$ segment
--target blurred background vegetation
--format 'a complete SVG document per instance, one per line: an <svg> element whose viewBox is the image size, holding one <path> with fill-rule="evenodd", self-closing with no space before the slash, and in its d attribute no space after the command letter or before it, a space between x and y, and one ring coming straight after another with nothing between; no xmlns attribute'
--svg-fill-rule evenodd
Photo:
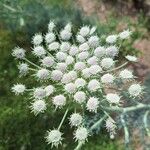
<svg viewBox="0 0 150 150"><path fill-rule="evenodd" d="M146 1L136 0L128 0L124 3L120 0L47 0L0 0L0 150L43 150L50 149L50 147L46 145L44 137L46 130L54 127L52 126L60 121L53 118L61 118L61 112L54 117L51 111L44 115L40 115L36 117L30 113L29 107L30 100L19 96L15 96L11 93L10 89L13 84L23 80L18 77L17 62L11 57L11 50L17 45L24 48L29 51L31 46L30 44L31 38L36 32L40 32L45 33L47 30L47 25L50 20L54 20L59 28L60 28L70 21L74 26L75 30L84 24L95 25L97 26L98 34L104 37L109 34L115 33L127 28L127 27L134 31L131 39L122 46L120 58L127 54L132 54L141 55L140 47L134 46L137 40L148 39L149 29L150 31L149 22L149 5L144 3ZM118 142L111 141L102 130L98 137L91 137L87 145L82 149L89 150L112 150L122 150L124 146L121 146L122 140ZM75 146L70 144L72 140L72 135L70 135L67 127L63 129L68 133L68 143L64 144L62 150L70 150ZM28 77L24 78L24 83L31 84L35 84Z"/></svg>

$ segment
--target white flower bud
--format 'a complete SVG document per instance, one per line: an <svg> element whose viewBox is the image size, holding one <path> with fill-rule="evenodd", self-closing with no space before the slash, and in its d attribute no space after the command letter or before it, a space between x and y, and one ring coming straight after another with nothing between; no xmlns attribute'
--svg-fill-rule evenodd
<svg viewBox="0 0 150 150"><path fill-rule="evenodd" d="M22 63L18 65L18 67L20 75L26 75L28 73L29 69L28 64L24 63Z"/></svg>
<svg viewBox="0 0 150 150"><path fill-rule="evenodd" d="M73 64L75 60L74 59L72 56L67 56L66 61L65 61L67 65Z"/></svg>
<svg viewBox="0 0 150 150"><path fill-rule="evenodd" d="M32 41L34 45L40 45L42 43L43 39L42 35L40 34L35 34L33 37Z"/></svg>
<svg viewBox="0 0 150 150"><path fill-rule="evenodd" d="M50 78L50 75L49 70L45 69L40 69L36 74L37 78L40 80L46 80Z"/></svg>
<svg viewBox="0 0 150 150"><path fill-rule="evenodd" d="M64 74L61 81L64 85L65 84L70 83L72 80L72 78L70 74Z"/></svg>
<svg viewBox="0 0 150 150"><path fill-rule="evenodd" d="M73 70L69 72L68 75L70 76L71 80L72 81L76 79L77 77L77 72Z"/></svg>
<svg viewBox="0 0 150 150"><path fill-rule="evenodd" d="M90 31L90 28L87 26L83 26L80 30L79 32L81 36L85 37L89 35Z"/></svg>
<svg viewBox="0 0 150 150"><path fill-rule="evenodd" d="M132 72L127 69L125 69L121 71L119 75L121 79L133 79L134 77L132 73Z"/></svg>
<svg viewBox="0 0 150 150"><path fill-rule="evenodd" d="M33 93L33 97L36 99L42 99L46 97L46 90L42 88L38 87L40 88L36 88Z"/></svg>
<svg viewBox="0 0 150 150"><path fill-rule="evenodd" d="M67 64L65 63L57 63L56 69L59 70L64 73L65 72L67 68Z"/></svg>
<svg viewBox="0 0 150 150"><path fill-rule="evenodd" d="M89 97L89 101L88 99L86 106L88 111L89 110L91 112L95 112L96 114L97 110L98 106L99 108L99 102L97 98L93 97L91 97L90 99Z"/></svg>
<svg viewBox="0 0 150 150"><path fill-rule="evenodd" d="M101 88L99 81L95 79L92 79L88 84L88 89L92 92L94 92Z"/></svg>
<svg viewBox="0 0 150 150"><path fill-rule="evenodd" d="M70 50L70 46L71 47L69 42L62 42L62 44L60 46L60 50L64 52L66 52Z"/></svg>
<svg viewBox="0 0 150 150"><path fill-rule="evenodd" d="M85 51L87 52L82 52L78 54L78 59L81 61L83 61L89 57L89 52Z"/></svg>
<svg viewBox="0 0 150 150"><path fill-rule="evenodd" d="M86 51L90 49L89 45L87 44L89 43L84 42L86 43L84 43L79 46L79 50L82 51Z"/></svg>
<svg viewBox="0 0 150 150"><path fill-rule="evenodd" d="M47 96L51 96L49 95L53 94L54 90L55 90L53 86L51 85L49 85L45 87L46 95Z"/></svg>
<svg viewBox="0 0 150 150"><path fill-rule="evenodd" d="M92 27L90 31L90 35L91 35L95 32L97 27Z"/></svg>
<svg viewBox="0 0 150 150"><path fill-rule="evenodd" d="M81 115L78 113L73 113L69 119L70 121L70 125L72 126L76 126L76 127L80 125L81 124L83 119Z"/></svg>
<svg viewBox="0 0 150 150"><path fill-rule="evenodd" d="M102 70L102 68L98 65L92 65L89 69L91 75L95 75L101 72Z"/></svg>
<svg viewBox="0 0 150 150"><path fill-rule="evenodd" d="M105 84L112 84L113 83L115 78L114 77L112 74L106 73L108 74L104 74L101 78L101 82Z"/></svg>
<svg viewBox="0 0 150 150"><path fill-rule="evenodd" d="M104 58L103 60L102 58L101 65L104 69L108 69L114 66L114 62L112 58Z"/></svg>
<svg viewBox="0 0 150 150"><path fill-rule="evenodd" d="M119 51L117 47L115 46L111 46L107 48L106 49L106 55L110 57L114 57L118 55Z"/></svg>
<svg viewBox="0 0 150 150"><path fill-rule="evenodd" d="M60 81L62 79L63 73L59 70L53 70L51 73L51 79L55 81Z"/></svg>
<svg viewBox="0 0 150 150"><path fill-rule="evenodd" d="M74 134L76 141L83 142L83 143L87 140L88 134L88 133L87 129L83 127L79 127L75 132Z"/></svg>
<svg viewBox="0 0 150 150"><path fill-rule="evenodd" d="M13 49L12 52L12 56L16 57L18 59L23 59L25 56L25 50L21 48L17 47Z"/></svg>
<svg viewBox="0 0 150 150"><path fill-rule="evenodd" d="M41 46L36 46L35 48L34 46L33 53L34 55L38 57L43 57L46 53L45 49Z"/></svg>
<svg viewBox="0 0 150 150"><path fill-rule="evenodd" d="M137 62L137 60L138 62L137 57L129 55L128 54L125 58L130 61L133 62Z"/></svg>
<svg viewBox="0 0 150 150"><path fill-rule="evenodd" d="M77 88L82 87L84 87L86 85L86 81L85 80L81 78L77 78L75 81L75 84Z"/></svg>
<svg viewBox="0 0 150 150"><path fill-rule="evenodd" d="M130 96L135 97L140 96L142 92L142 88L140 84L133 84L129 87L128 91L130 95Z"/></svg>
<svg viewBox="0 0 150 150"><path fill-rule="evenodd" d="M12 87L12 93L13 91L16 95L23 94L24 93L26 89L25 85L21 84L17 84Z"/></svg>
<svg viewBox="0 0 150 150"><path fill-rule="evenodd" d="M60 36L62 40L69 40L71 38L72 34L70 31L66 30L62 30L60 33Z"/></svg>
<svg viewBox="0 0 150 150"><path fill-rule="evenodd" d="M60 45L58 42L52 42L52 43L48 45L48 49L51 51L55 51L55 50L59 49Z"/></svg>
<svg viewBox="0 0 150 150"><path fill-rule="evenodd" d="M50 21L48 25L48 29L51 33L52 32L55 26L55 25L53 21Z"/></svg>
<svg viewBox="0 0 150 150"><path fill-rule="evenodd" d="M45 35L45 40L47 44L49 44L55 41L56 39L56 37L54 33L50 32Z"/></svg>
<svg viewBox="0 0 150 150"><path fill-rule="evenodd" d="M94 51L94 54L95 56L100 58L104 56L106 53L105 48L101 46L97 47Z"/></svg>
<svg viewBox="0 0 150 150"><path fill-rule="evenodd" d="M111 104L119 104L120 100L120 98L118 94L116 94L110 93L106 95L106 100Z"/></svg>
<svg viewBox="0 0 150 150"><path fill-rule="evenodd" d="M77 54L78 54L79 50L78 47L73 45L74 46L71 46L69 53L69 55L74 56Z"/></svg>
<svg viewBox="0 0 150 150"><path fill-rule="evenodd" d="M53 98L53 103L55 106L60 108L66 104L66 98L62 95L58 95Z"/></svg>
<svg viewBox="0 0 150 150"><path fill-rule="evenodd" d="M82 76L85 78L89 78L91 76L90 69L88 68L86 68L82 70Z"/></svg>
<svg viewBox="0 0 150 150"><path fill-rule="evenodd" d="M116 35L110 35L106 38L106 42L112 44L116 42L118 36Z"/></svg>
<svg viewBox="0 0 150 150"><path fill-rule="evenodd" d="M95 48L99 45L99 40L98 36L91 36L88 40L88 42L90 46L90 47Z"/></svg>
<svg viewBox="0 0 150 150"><path fill-rule="evenodd" d="M86 68L86 64L83 62L78 62L74 65L74 69L78 71L81 71Z"/></svg>
<svg viewBox="0 0 150 150"><path fill-rule="evenodd" d="M76 85L73 83L69 83L65 85L65 89L67 93L68 92L70 94L74 93L76 90Z"/></svg>
<svg viewBox="0 0 150 150"><path fill-rule="evenodd" d="M128 30L130 29L126 30L125 30L119 34L119 37L122 39L126 39L130 37L128 36L130 36L132 32L130 31Z"/></svg>
<svg viewBox="0 0 150 150"><path fill-rule="evenodd" d="M48 131L48 135L46 136L46 140L48 144L52 144L52 148L53 146L58 147L59 144L61 144L62 138L62 133L58 130L50 130L52 131Z"/></svg>
<svg viewBox="0 0 150 150"><path fill-rule="evenodd" d="M44 57L41 61L43 66L45 67L49 67L53 66L54 62L54 59L52 57L46 56L48 57Z"/></svg>
<svg viewBox="0 0 150 150"><path fill-rule="evenodd" d="M43 113L46 109L46 104L44 100L35 100L30 107L32 112L36 115L40 114L38 113Z"/></svg>
<svg viewBox="0 0 150 150"><path fill-rule="evenodd" d="M97 65L98 63L98 58L95 56L93 56L91 57L87 60L87 63L90 65Z"/></svg>
<svg viewBox="0 0 150 150"><path fill-rule="evenodd" d="M75 93L74 98L75 101L80 104L84 102L85 102L86 98L86 96L84 92L80 91L79 91Z"/></svg>
<svg viewBox="0 0 150 150"><path fill-rule="evenodd" d="M79 43L84 43L86 41L84 37L80 35L77 35L76 38Z"/></svg>
<svg viewBox="0 0 150 150"><path fill-rule="evenodd" d="M64 30L66 30L70 32L71 32L72 25L73 24L69 23L64 27Z"/></svg>
<svg viewBox="0 0 150 150"><path fill-rule="evenodd" d="M63 52L59 52L56 54L56 58L59 60L57 61L65 61L67 57L67 54Z"/></svg>

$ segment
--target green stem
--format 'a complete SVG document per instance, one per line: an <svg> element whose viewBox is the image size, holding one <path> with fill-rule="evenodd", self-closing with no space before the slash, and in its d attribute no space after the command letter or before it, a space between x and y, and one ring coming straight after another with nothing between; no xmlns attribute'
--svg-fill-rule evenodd
<svg viewBox="0 0 150 150"><path fill-rule="evenodd" d="M24 59L25 61L34 66L41 69L41 67L32 62L25 58Z"/></svg>
<svg viewBox="0 0 150 150"><path fill-rule="evenodd" d="M69 110L70 109L66 109L65 113L59 125L58 129L59 131L66 117Z"/></svg>
<svg viewBox="0 0 150 150"><path fill-rule="evenodd" d="M144 126L148 136L150 137L150 130L148 126L148 121L147 123L148 116L150 112L150 111L146 111L144 115L143 122L144 122Z"/></svg>

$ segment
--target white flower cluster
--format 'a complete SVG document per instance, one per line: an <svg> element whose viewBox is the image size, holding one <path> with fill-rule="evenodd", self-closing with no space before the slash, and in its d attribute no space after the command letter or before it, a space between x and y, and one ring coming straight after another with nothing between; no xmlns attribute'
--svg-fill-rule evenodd
<svg viewBox="0 0 150 150"><path fill-rule="evenodd" d="M52 103L56 110L69 106L72 102L74 107L80 107L85 109L91 113L96 113L105 106L102 107L104 101L106 106L110 108L113 104L119 108L122 97L119 92L105 93L105 88L116 86L116 80L120 80L124 83L134 79L134 76L130 70L126 69L120 71L119 74L114 74L116 63L115 59L118 55L119 51L119 46L117 46L117 39L126 39L130 36L131 32L128 30L122 32L117 35L109 35L106 39L106 45L102 45L99 37L95 34L96 27L83 26L78 31L77 35L73 35L71 24L67 24L61 31L56 33L54 29L56 25L51 21L48 26L48 33L45 35L40 34L35 34L32 40L33 45L32 54L39 58L39 65L36 64L25 58L25 50L18 47L13 50L12 55L16 58L22 61L18 67L21 75L26 75L30 71L35 73L33 74L42 86L34 88L28 89L22 84L17 84L12 87L12 91L17 95L22 94L26 91L30 92L33 101L30 107L32 112L36 115L45 112L49 103ZM74 112L69 119L71 127L77 128L74 133L75 140L82 142L86 141L90 131L86 127L84 123L84 117L80 113ZM58 146L62 141L62 134L60 131L61 123L57 130L49 130L46 138L47 142L53 146ZM138 84L132 84L127 91L131 97L136 97L141 95L143 88ZM106 121L106 127L112 136L116 127L115 123L110 117ZM126 59L133 62L137 61L136 57L128 55ZM75 42L74 36L76 39L77 43L73 43ZM56 40L59 39L59 42ZM66 112L63 118L64 119Z"/></svg>

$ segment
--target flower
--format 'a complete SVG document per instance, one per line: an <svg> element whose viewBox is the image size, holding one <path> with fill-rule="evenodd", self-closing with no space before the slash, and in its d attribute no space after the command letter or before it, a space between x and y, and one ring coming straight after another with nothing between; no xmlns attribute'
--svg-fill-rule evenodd
<svg viewBox="0 0 150 150"><path fill-rule="evenodd" d="M33 97L36 99L42 99L46 97L46 90L40 87L35 89L34 88Z"/></svg>
<svg viewBox="0 0 150 150"><path fill-rule="evenodd" d="M84 26L80 29L79 34L84 37L88 36L90 32L90 28L88 26Z"/></svg>
<svg viewBox="0 0 150 150"><path fill-rule="evenodd" d="M64 74L61 80L62 83L65 84L66 84L72 81L72 77L71 74L65 73L67 74Z"/></svg>
<svg viewBox="0 0 150 150"><path fill-rule="evenodd" d="M99 108L99 103L98 99L94 97L90 97L89 100L88 99L86 106L88 111L89 110L91 112L95 112L96 114L97 110L98 106Z"/></svg>
<svg viewBox="0 0 150 150"><path fill-rule="evenodd" d="M22 63L18 65L18 67L20 75L26 75L28 73L29 69L28 64L24 63Z"/></svg>
<svg viewBox="0 0 150 150"><path fill-rule="evenodd" d="M66 97L65 99L64 95L60 95L62 94L55 96L53 99L53 103L55 106L60 108L66 104Z"/></svg>
<svg viewBox="0 0 150 150"><path fill-rule="evenodd" d="M62 42L62 44L60 46L60 50L64 52L66 52L70 50L70 43L68 42Z"/></svg>
<svg viewBox="0 0 150 150"><path fill-rule="evenodd" d="M55 25L53 21L50 21L48 25L48 29L51 33L52 32L55 26Z"/></svg>
<svg viewBox="0 0 150 150"><path fill-rule="evenodd" d="M74 59L72 56L67 56L65 63L68 65L73 64L75 60Z"/></svg>
<svg viewBox="0 0 150 150"><path fill-rule="evenodd" d="M40 45L42 43L43 39L42 35L40 34L35 34L32 39L33 44L36 45Z"/></svg>
<svg viewBox="0 0 150 150"><path fill-rule="evenodd" d="M66 30L70 32L71 32L72 25L73 24L69 23L64 27L64 30Z"/></svg>
<svg viewBox="0 0 150 150"><path fill-rule="evenodd" d="M73 45L72 45L69 52L69 55L74 56L79 53L77 52L79 51L77 46Z"/></svg>
<svg viewBox="0 0 150 150"><path fill-rule="evenodd" d="M46 80L50 78L50 74L49 70L45 69L41 69L37 71L36 75L39 80Z"/></svg>
<svg viewBox="0 0 150 150"><path fill-rule="evenodd" d="M65 85L65 89L67 93L68 92L70 94L74 93L76 90L76 85L73 83L69 83Z"/></svg>
<svg viewBox="0 0 150 150"><path fill-rule="evenodd" d="M105 48L101 46L97 47L94 51L94 55L97 57L101 57L100 58L104 56L106 53Z"/></svg>
<svg viewBox="0 0 150 150"><path fill-rule="evenodd" d="M90 48L87 42L84 43L79 46L79 50L82 51L86 51L90 49Z"/></svg>
<svg viewBox="0 0 150 150"><path fill-rule="evenodd" d="M93 80L89 81L88 85L88 89L92 92L94 92L101 88L99 81L95 79L91 79Z"/></svg>
<svg viewBox="0 0 150 150"><path fill-rule="evenodd" d="M25 85L21 84L15 84L12 88L12 93L13 91L16 95L23 94L24 93L26 89Z"/></svg>
<svg viewBox="0 0 150 150"><path fill-rule="evenodd" d="M111 104L119 104L120 100L120 98L118 94L110 93L106 95L106 100Z"/></svg>
<svg viewBox="0 0 150 150"><path fill-rule="evenodd" d="M46 53L45 49L41 46L36 46L35 48L34 46L33 53L34 55L38 57L42 57L47 54Z"/></svg>
<svg viewBox="0 0 150 150"><path fill-rule="evenodd" d="M71 80L72 81L76 79L77 77L77 72L73 70L69 72L68 75L70 76Z"/></svg>
<svg viewBox="0 0 150 150"><path fill-rule="evenodd" d="M69 40L71 38L72 34L70 31L66 30L62 30L60 33L60 36L62 40Z"/></svg>
<svg viewBox="0 0 150 150"><path fill-rule="evenodd" d="M91 36L88 40L88 44L89 42L90 47L94 48L98 46L99 44L99 40L98 36Z"/></svg>
<svg viewBox="0 0 150 150"><path fill-rule="evenodd" d="M60 81L62 79L63 73L59 70L53 70L51 73L51 79L55 81Z"/></svg>
<svg viewBox="0 0 150 150"><path fill-rule="evenodd" d="M46 109L46 104L44 100L35 100L30 107L31 108L31 112L32 112L36 115L40 114L38 113L43 113Z"/></svg>
<svg viewBox="0 0 150 150"><path fill-rule="evenodd" d="M101 82L105 84L112 84L113 83L115 78L114 77L112 74L106 73L108 74L104 74L101 78Z"/></svg>
<svg viewBox="0 0 150 150"><path fill-rule="evenodd" d="M76 137L73 137L77 140L75 141L84 142L87 140L88 134L88 130L84 127L80 127L75 131L74 136Z"/></svg>
<svg viewBox="0 0 150 150"><path fill-rule="evenodd" d="M110 35L106 38L106 42L112 44L116 42L118 36L116 35Z"/></svg>
<svg viewBox="0 0 150 150"><path fill-rule="evenodd" d="M107 69L111 68L114 64L114 60L111 58L103 58L101 62L101 64L102 68Z"/></svg>
<svg viewBox="0 0 150 150"><path fill-rule="evenodd" d="M48 135L46 136L46 140L48 144L52 144L52 148L54 146L58 147L59 143L60 145L62 141L62 134L59 130L55 129L47 132Z"/></svg>
<svg viewBox="0 0 150 150"><path fill-rule="evenodd" d="M95 56L93 56L91 57L87 60L87 63L90 65L97 65L98 63L98 58Z"/></svg>
<svg viewBox="0 0 150 150"><path fill-rule="evenodd" d="M126 79L133 79L134 77L132 73L132 72L127 69L125 69L121 71L119 75L121 77L119 78Z"/></svg>
<svg viewBox="0 0 150 150"><path fill-rule="evenodd" d="M49 95L53 94L54 90L55 90L54 86L50 85L46 86L44 90L46 91L46 96L51 96Z"/></svg>
<svg viewBox="0 0 150 150"><path fill-rule="evenodd" d="M82 76L85 78L89 78L91 76L90 69L88 68L86 68L82 70Z"/></svg>
<svg viewBox="0 0 150 150"><path fill-rule="evenodd" d="M140 96L140 95L142 92L142 88L140 84L133 84L129 87L128 91L130 95L130 96L135 97Z"/></svg>
<svg viewBox="0 0 150 150"><path fill-rule="evenodd" d="M93 26L95 27L92 27L90 31L90 35L91 35L95 32L97 27Z"/></svg>
<svg viewBox="0 0 150 150"><path fill-rule="evenodd" d="M58 61L65 61L67 57L67 54L64 52L57 52L56 57Z"/></svg>
<svg viewBox="0 0 150 150"><path fill-rule="evenodd" d="M86 41L84 37L80 35L77 35L76 38L79 43L84 43Z"/></svg>
<svg viewBox="0 0 150 150"><path fill-rule="evenodd" d="M55 41L56 39L56 37L54 33L50 32L45 35L45 40L47 44L49 44Z"/></svg>
<svg viewBox="0 0 150 150"><path fill-rule="evenodd" d="M137 57L129 55L128 54L125 58L130 61L133 62L137 62Z"/></svg>
<svg viewBox="0 0 150 150"><path fill-rule="evenodd" d="M55 51L55 50L59 49L60 45L58 42L52 42L52 43L48 45L48 49L51 51Z"/></svg>
<svg viewBox="0 0 150 150"><path fill-rule="evenodd" d="M89 56L89 52L85 51L87 52L82 52L78 54L78 58L81 62L82 61L86 60Z"/></svg>
<svg viewBox="0 0 150 150"><path fill-rule="evenodd" d="M126 39L130 36L132 32L131 31L130 32L128 28L127 30L125 30L119 34L119 37L122 39Z"/></svg>
<svg viewBox="0 0 150 150"><path fill-rule="evenodd" d="M76 64L75 62L74 68L75 70L80 71L81 71L86 68L86 64L83 62L77 62Z"/></svg>
<svg viewBox="0 0 150 150"><path fill-rule="evenodd" d="M53 66L54 62L54 58L47 56L48 57L44 57L41 61L43 66L45 67L49 67Z"/></svg>
<svg viewBox="0 0 150 150"><path fill-rule="evenodd" d="M83 91L79 91L75 93L74 96L74 100L78 103L80 104L84 102L86 98L86 95Z"/></svg>
<svg viewBox="0 0 150 150"><path fill-rule="evenodd" d="M73 126L79 126L82 122L83 118L82 117L79 113L73 113L69 119L70 121L70 125Z"/></svg>
<svg viewBox="0 0 150 150"><path fill-rule="evenodd" d="M117 47L115 46L109 46L111 47L107 47L106 50L106 55L110 57L114 57L118 55L119 51Z"/></svg>
<svg viewBox="0 0 150 150"><path fill-rule="evenodd" d="M56 69L61 71L63 74L65 72L67 68L67 64L65 63L57 63L56 68Z"/></svg>
<svg viewBox="0 0 150 150"><path fill-rule="evenodd" d="M77 88L82 87L84 87L86 85L86 81L82 78L78 78L75 80L75 84Z"/></svg>
<svg viewBox="0 0 150 150"><path fill-rule="evenodd" d="M101 72L102 70L102 68L98 65L93 65L89 68L90 74L95 75Z"/></svg>
<svg viewBox="0 0 150 150"><path fill-rule="evenodd" d="M18 59L23 59L25 56L25 50L22 48L17 47L13 49L12 52L12 56L16 57Z"/></svg>

